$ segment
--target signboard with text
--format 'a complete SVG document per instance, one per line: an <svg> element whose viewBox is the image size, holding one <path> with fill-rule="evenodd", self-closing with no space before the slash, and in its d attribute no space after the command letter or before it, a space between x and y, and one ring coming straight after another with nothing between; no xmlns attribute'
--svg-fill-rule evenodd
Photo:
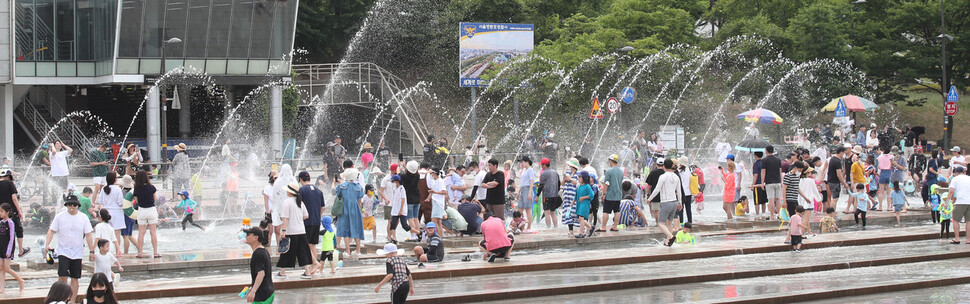
<svg viewBox="0 0 970 304"><path fill-rule="evenodd" d="M459 27L460 36L459 59L460 87L488 87L488 80L481 79L481 75L490 71L496 71L501 69L513 59L530 53L534 47L534 25L529 24L477 23L468 23L462 22Z"/></svg>

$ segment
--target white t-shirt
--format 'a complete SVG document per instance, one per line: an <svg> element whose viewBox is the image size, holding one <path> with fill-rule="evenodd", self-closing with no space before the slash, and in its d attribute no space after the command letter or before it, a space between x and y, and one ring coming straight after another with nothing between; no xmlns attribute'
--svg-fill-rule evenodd
<svg viewBox="0 0 970 304"><path fill-rule="evenodd" d="M295 197L287 197L283 202L280 208L280 217L289 219L288 226L283 228L286 229L286 235L295 235L306 234L304 223L304 219L308 217L309 214L304 203L297 207Z"/></svg>
<svg viewBox="0 0 970 304"><path fill-rule="evenodd" d="M436 192L446 191L447 189L445 181L443 178L437 178L439 179L429 180L429 189L430 189ZM436 193L431 195L433 204L442 208L444 208L445 196L444 194L438 194Z"/></svg>
<svg viewBox="0 0 970 304"><path fill-rule="evenodd" d="M69 151L64 150L58 152L50 158L51 166L51 177L69 176L69 171L68 166L66 158L70 155Z"/></svg>
<svg viewBox="0 0 970 304"><path fill-rule="evenodd" d="M821 200L822 198L814 179L806 177L799 179L798 190L802 192L806 196L811 199L813 199L813 201L808 201L803 197L799 194L798 200L799 204L806 208L814 208L814 201L822 201Z"/></svg>
<svg viewBox="0 0 970 304"><path fill-rule="evenodd" d="M724 162L728 161L726 159L729 154L731 149L731 145L726 142L721 142L716 146L716 150L718 154L718 162Z"/></svg>
<svg viewBox="0 0 970 304"><path fill-rule="evenodd" d="M274 194L274 190L273 185L266 185L261 193L267 197L268 197L267 202L268 200L268 205L269 209L268 212L271 211L275 212L273 198Z"/></svg>
<svg viewBox="0 0 970 304"><path fill-rule="evenodd" d="M389 195L390 199L392 210L391 216L397 216L400 214L407 217L408 211L406 207L406 193L403 186L396 186Z"/></svg>
<svg viewBox="0 0 970 304"><path fill-rule="evenodd" d="M967 167L961 164L956 164L955 162L959 161L960 162L965 162L965 158L962 154L958 156L954 156L950 158L950 162L949 162L951 169L954 169L958 167L966 168Z"/></svg>
<svg viewBox="0 0 970 304"><path fill-rule="evenodd" d="M94 232L91 224L87 217L79 212L73 215L66 211L56 215L49 229L56 232L56 237L57 245L55 251L58 255L66 257L70 259L82 259L84 256L84 249L85 235Z"/></svg>
<svg viewBox="0 0 970 304"><path fill-rule="evenodd" d="M476 193L476 199L480 201L484 201L486 199L486 195L487 189L486 189L481 186L486 175L487 174L485 170L480 170L476 176L475 179L475 186L478 186L478 189Z"/></svg>
<svg viewBox="0 0 970 304"><path fill-rule="evenodd" d="M116 257L109 251L106 255L102 255L99 251L95 253L94 268L94 273L104 273L108 278L109 282L113 282L113 273L111 268L117 261Z"/></svg>
<svg viewBox="0 0 970 304"><path fill-rule="evenodd" d="M970 205L970 176L963 174L952 177L949 187L954 191L955 200L955 204L966 205Z"/></svg>
<svg viewBox="0 0 970 304"><path fill-rule="evenodd" d="M123 199L122 189L117 185L111 185L102 189L102 190L98 196L98 203L102 205L105 209L114 210L121 210L123 205L124 197ZM104 189L107 189L109 187L111 188L111 194L105 193Z"/></svg>
<svg viewBox="0 0 970 304"><path fill-rule="evenodd" d="M396 187L391 180L391 175L389 174L382 179L380 184L384 197L385 201L381 202L385 205L390 206L390 201L394 191Z"/></svg>
<svg viewBox="0 0 970 304"><path fill-rule="evenodd" d="M469 173L463 176L462 179L466 189L463 194L470 197L474 189L476 177L476 175L472 175L470 171Z"/></svg>
<svg viewBox="0 0 970 304"><path fill-rule="evenodd" d="M109 241L110 248L109 252L115 252L115 247L114 242L116 241L116 237L114 228L108 223L102 222L97 224L94 228L94 232L93 237L95 240L95 245L97 245L97 239L105 239Z"/></svg>

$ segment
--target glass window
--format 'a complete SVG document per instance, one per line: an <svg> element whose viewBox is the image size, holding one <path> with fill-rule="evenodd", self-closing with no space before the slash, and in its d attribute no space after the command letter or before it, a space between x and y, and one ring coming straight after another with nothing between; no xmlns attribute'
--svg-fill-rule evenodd
<svg viewBox="0 0 970 304"><path fill-rule="evenodd" d="M35 3L34 35L35 43L34 58L39 61L47 61L54 60L55 56L54 17L54 4L53 0L36 0ZM38 75L40 72L40 68L38 68Z"/></svg>
<svg viewBox="0 0 970 304"><path fill-rule="evenodd" d="M250 45L252 29L252 20L255 6L253 1L249 0L238 0L233 7L230 40L229 58L247 58ZM246 73L244 68L243 73Z"/></svg>
<svg viewBox="0 0 970 304"><path fill-rule="evenodd" d="M163 41L175 37L181 39L185 39L186 20L188 12L186 0L168 0L166 5L164 31ZM167 57L184 57L184 43L169 43L165 45L165 52Z"/></svg>
<svg viewBox="0 0 970 304"><path fill-rule="evenodd" d="M185 50L185 57L190 58L201 58L205 57L205 53L207 41L206 37L210 19L209 15L211 2L210 0L188 0L188 14L185 37L182 40L184 41L183 46Z"/></svg>
<svg viewBox="0 0 970 304"><path fill-rule="evenodd" d="M16 76L27 77L31 77L35 75L36 64L33 62L16 62Z"/></svg>
<svg viewBox="0 0 970 304"><path fill-rule="evenodd" d="M36 69L36 76L44 77L55 76L56 72L56 67L54 62L38 62Z"/></svg>
<svg viewBox="0 0 970 304"><path fill-rule="evenodd" d="M99 60L110 59L113 54L113 50L115 32L114 29L116 11L114 1L108 0L89 0L81 3L86 3L86 5L78 5L77 10L77 44L76 48L77 56L77 60Z"/></svg>
<svg viewBox="0 0 970 304"><path fill-rule="evenodd" d="M141 45L140 36L142 21L142 15L143 1L139 0L124 0L122 3L121 22L124 26L120 26L119 49L119 57L128 57L130 58L139 56L139 46Z"/></svg>
<svg viewBox="0 0 970 304"><path fill-rule="evenodd" d="M294 33L293 27L295 22L297 11L297 4L293 1L280 1L276 3L278 12L274 16L273 24L272 41L270 44L270 58L277 59L289 54L292 46L292 41Z"/></svg>
<svg viewBox="0 0 970 304"><path fill-rule="evenodd" d="M269 61L267 60L250 60L248 68L248 74L255 75L263 75L267 73L268 69Z"/></svg>
<svg viewBox="0 0 970 304"><path fill-rule="evenodd" d="M141 57L160 57L160 44L162 40L161 33L163 27L164 1L145 1L143 8L143 22L141 33L142 37L141 46Z"/></svg>
<svg viewBox="0 0 970 304"><path fill-rule="evenodd" d="M205 72L208 74L225 74L227 65L226 60L206 60Z"/></svg>
<svg viewBox="0 0 970 304"><path fill-rule="evenodd" d="M273 17L277 14L281 14L280 9L282 6L280 1L258 1L254 3L254 12L252 24L251 39L251 49L249 55L250 58L268 58L270 41L273 30Z"/></svg>
<svg viewBox="0 0 970 304"><path fill-rule="evenodd" d="M207 39L208 43L206 47L206 57L211 58L226 58L228 49L230 33L230 24L236 21L230 18L225 18L225 16L231 16L233 7L231 0L212 0L211 14L209 18L210 21L208 35Z"/></svg>
<svg viewBox="0 0 970 304"><path fill-rule="evenodd" d="M77 65L77 76L95 76L95 67L96 63L94 62L78 62ZM59 73L61 72L59 67Z"/></svg>
<svg viewBox="0 0 970 304"><path fill-rule="evenodd" d="M18 61L27 60L35 60L34 35L35 32L34 27L34 7L33 0L16 0L16 41L17 47L15 55ZM33 68L30 68L30 74L33 75ZM20 73L18 64L18 74Z"/></svg>
<svg viewBox="0 0 970 304"><path fill-rule="evenodd" d="M56 0L55 24L56 52L56 56L57 60L75 60L75 48L76 44L75 29L75 23L74 0Z"/></svg>
<svg viewBox="0 0 970 304"><path fill-rule="evenodd" d="M228 64L226 74L246 74L248 70L248 60L228 60Z"/></svg>
<svg viewBox="0 0 970 304"><path fill-rule="evenodd" d="M139 60L137 59L117 59L117 74L138 74Z"/></svg>

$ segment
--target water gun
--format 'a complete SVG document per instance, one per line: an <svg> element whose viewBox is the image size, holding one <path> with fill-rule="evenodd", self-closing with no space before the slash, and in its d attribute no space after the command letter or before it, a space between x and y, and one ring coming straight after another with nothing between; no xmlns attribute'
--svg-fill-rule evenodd
<svg viewBox="0 0 970 304"><path fill-rule="evenodd" d="M244 299L247 295L250 288L251 287L247 286L242 289L242 290L239 294L238 293L239 297Z"/></svg>
<svg viewBox="0 0 970 304"><path fill-rule="evenodd" d="M784 226L785 222L789 222L790 220L790 216L787 210L788 209L782 208L779 213L779 217L781 220L781 222L779 226L779 230L782 230Z"/></svg>

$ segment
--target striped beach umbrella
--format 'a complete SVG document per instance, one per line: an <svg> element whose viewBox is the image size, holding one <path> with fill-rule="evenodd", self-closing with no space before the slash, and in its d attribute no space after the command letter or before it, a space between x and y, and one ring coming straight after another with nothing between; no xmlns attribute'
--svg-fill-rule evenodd
<svg viewBox="0 0 970 304"><path fill-rule="evenodd" d="M742 113L737 115L738 120L743 120L747 122L755 122L763 124L780 124L784 121L779 115L767 109L759 108Z"/></svg>

